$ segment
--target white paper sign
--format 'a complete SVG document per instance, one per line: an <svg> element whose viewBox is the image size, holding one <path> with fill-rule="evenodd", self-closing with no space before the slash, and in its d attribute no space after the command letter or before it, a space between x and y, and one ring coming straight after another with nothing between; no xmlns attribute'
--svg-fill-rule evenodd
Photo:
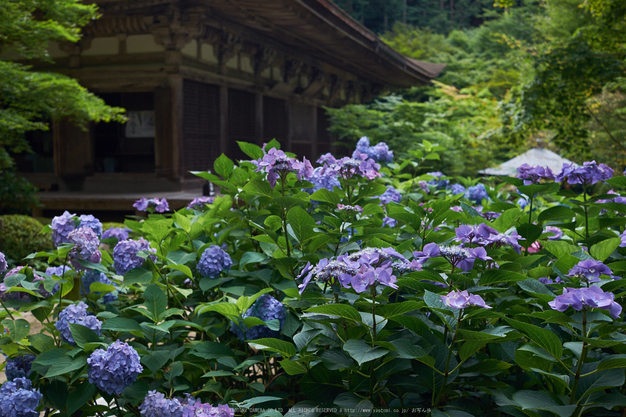
<svg viewBox="0 0 626 417"><path fill-rule="evenodd" d="M153 137L155 136L155 120L154 111L129 111L127 114L128 120L125 126L125 136L128 138Z"/></svg>

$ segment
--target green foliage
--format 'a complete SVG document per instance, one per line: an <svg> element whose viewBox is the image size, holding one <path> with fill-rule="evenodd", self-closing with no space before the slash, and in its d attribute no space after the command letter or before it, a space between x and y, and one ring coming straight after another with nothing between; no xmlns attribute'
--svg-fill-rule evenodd
<svg viewBox="0 0 626 417"><path fill-rule="evenodd" d="M51 236L42 232L43 227L41 223L31 217L24 215L2 215L0 218L0 252L2 252L15 263L20 264L23 258L32 253L49 250L53 248Z"/></svg>
<svg viewBox="0 0 626 417"><path fill-rule="evenodd" d="M36 196L37 188L31 184L12 169L0 170L0 215L5 214L26 214L31 212L34 206L38 205L38 200Z"/></svg>
<svg viewBox="0 0 626 417"><path fill-rule="evenodd" d="M56 0L43 2L34 0L22 1L9 0L4 2L0 15L0 39L1 51L20 58L9 60L0 60L0 169L5 169L13 164L9 153L29 152L30 148L24 137L25 132L35 130L48 130L49 126L40 120L68 118L79 126L83 126L90 121L123 121L122 109L106 106L103 101L78 84L75 80L60 74L31 71L31 67L18 60L39 60L50 61L47 51L49 41L76 42L80 39L80 27L97 17L95 5L85 5L77 0Z"/></svg>

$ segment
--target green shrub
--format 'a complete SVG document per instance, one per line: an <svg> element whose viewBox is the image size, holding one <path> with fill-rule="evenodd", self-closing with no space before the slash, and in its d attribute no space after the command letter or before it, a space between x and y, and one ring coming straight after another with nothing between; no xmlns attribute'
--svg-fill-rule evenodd
<svg viewBox="0 0 626 417"><path fill-rule="evenodd" d="M11 170L0 171L0 214L26 214L31 212L32 207L39 204L36 194L37 188L25 179Z"/></svg>
<svg viewBox="0 0 626 417"><path fill-rule="evenodd" d="M39 234L43 227L41 223L34 218L24 215L4 215L0 217L0 250L15 263L19 263L24 257L34 252L49 250L53 249L52 239L50 234Z"/></svg>

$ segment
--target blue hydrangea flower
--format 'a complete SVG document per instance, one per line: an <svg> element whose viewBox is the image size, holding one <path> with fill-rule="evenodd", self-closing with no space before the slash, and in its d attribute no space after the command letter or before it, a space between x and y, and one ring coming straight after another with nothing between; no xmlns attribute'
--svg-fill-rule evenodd
<svg viewBox="0 0 626 417"><path fill-rule="evenodd" d="M31 369L31 363L37 358L33 355L24 355L13 359L7 359L5 369L5 374L8 381L12 381L17 378L23 378L28 377Z"/></svg>
<svg viewBox="0 0 626 417"><path fill-rule="evenodd" d="M272 148L263 155L263 157L251 162L257 166L257 172L263 172L267 173L267 179L273 189L275 187L277 179L283 175L290 172L294 172L299 180L312 176L313 172L313 168L310 162L304 156L302 162L288 156L281 150ZM265 153L265 144L262 149Z"/></svg>
<svg viewBox="0 0 626 417"><path fill-rule="evenodd" d="M223 249L216 245L212 245L205 249L201 256L201 258L197 265L197 269L203 277L216 278L219 276L222 271L228 271L232 265L232 259Z"/></svg>
<svg viewBox="0 0 626 417"><path fill-rule="evenodd" d="M554 300L548 303L552 309L562 312L566 311L570 307L577 311L589 308L600 308L608 311L612 318L617 319L620 315L622 311L621 305L614 301L615 297L613 293L605 292L599 287L595 286L585 288L563 288L563 293L555 298Z"/></svg>
<svg viewBox="0 0 626 417"><path fill-rule="evenodd" d="M114 238L118 240L118 242L121 241L127 240L129 236L129 232L131 232L131 229L126 228L122 228L115 227L108 229L103 232L101 238L102 239Z"/></svg>
<svg viewBox="0 0 626 417"><path fill-rule="evenodd" d="M52 237L54 245L58 247L60 244L69 242L68 237L69 233L75 229L76 229L76 223L75 214L72 214L66 211L61 216L57 216L53 218L51 223Z"/></svg>
<svg viewBox="0 0 626 417"><path fill-rule="evenodd" d="M130 270L141 266L145 260L138 255L138 251L148 251L156 253L156 249L150 248L150 243L141 237L139 240L133 240L131 239L119 242L115 247L113 253L115 271L119 275L123 275ZM154 255L150 255L151 259L155 259Z"/></svg>
<svg viewBox="0 0 626 417"><path fill-rule="evenodd" d="M0 254L0 273L2 273L6 271L8 267L8 264L6 260L5 256L1 251Z"/></svg>
<svg viewBox="0 0 626 417"><path fill-rule="evenodd" d="M169 204L165 198L160 199L158 198L153 198L149 199L145 198L138 199L133 205L138 211L147 211L149 206L154 206L155 211L161 213L169 210Z"/></svg>
<svg viewBox="0 0 626 417"><path fill-rule="evenodd" d="M143 369L140 363L140 358L136 350L124 342L118 340L109 346L107 350L97 349L91 354L87 360L88 366L88 378L90 383L96 385L97 388L110 395L119 395L129 386L133 384Z"/></svg>
<svg viewBox="0 0 626 417"><path fill-rule="evenodd" d="M102 255L98 248L100 242L98 237L94 231L87 227L79 227L68 234L68 243L71 243L75 245L69 253L69 257L76 260L80 259L91 262L96 263L100 262ZM72 263L76 269L84 269L78 262Z"/></svg>
<svg viewBox="0 0 626 417"><path fill-rule="evenodd" d="M476 204L481 204L482 200L488 198L487 192L483 184L478 184L475 186L469 187L466 191L465 198L472 201Z"/></svg>
<svg viewBox="0 0 626 417"><path fill-rule="evenodd" d="M537 166L533 167L525 163L517 168L518 174L517 178L523 179L525 185L540 183L541 179L554 180L555 176L554 175L549 167Z"/></svg>
<svg viewBox="0 0 626 417"><path fill-rule="evenodd" d="M98 237L102 235L103 230L103 226L101 222L96 218L92 215L79 215L79 221L78 228L85 227L89 228L94 231L94 232Z"/></svg>
<svg viewBox="0 0 626 417"><path fill-rule="evenodd" d="M256 317L266 322L275 319L279 320L281 330L283 326L286 316L286 309L283 304L268 294L262 294L254 303L243 315L244 319L248 317ZM231 331L237 335L242 340L244 340L244 330L245 332L245 339L251 340L268 337L278 337L279 331L271 330L267 325L261 325L255 326L249 329L241 322L239 326L233 322L231 325Z"/></svg>
<svg viewBox="0 0 626 417"><path fill-rule="evenodd" d="M444 296L442 295L440 296L443 303L447 306L451 308L459 309L463 309L468 307L472 305L477 306L488 309L493 308L487 305L486 305L484 300L478 295L469 293L466 290L462 291L455 290Z"/></svg>
<svg viewBox="0 0 626 417"><path fill-rule="evenodd" d="M155 390L149 391L139 409L141 411L141 415L145 417L181 417L186 406L181 403L180 399L176 398L172 399L166 399L163 393L161 393Z"/></svg>
<svg viewBox="0 0 626 417"><path fill-rule="evenodd" d="M101 335L101 328L102 322L92 315L88 315L87 310L88 305L81 301L77 304L69 305L59 314L59 318L55 325L56 329L61 333L61 338L71 345L75 345L75 341L72 335L70 327L71 323L82 325L89 328L94 331L97 335Z"/></svg>
<svg viewBox="0 0 626 417"><path fill-rule="evenodd" d="M428 181L427 184L434 186L438 189L444 189L448 187L450 181L447 179L440 179L445 176L442 172L436 171L438 172L430 172L426 173L426 175L430 175L434 177L435 177L435 179Z"/></svg>
<svg viewBox="0 0 626 417"><path fill-rule="evenodd" d="M466 190L466 188L462 185L457 183L450 185L450 189L453 195L461 194L465 194Z"/></svg>
<svg viewBox="0 0 626 417"><path fill-rule="evenodd" d="M335 175L331 172L326 172L322 167L318 167L313 170L312 175L305 179L310 182L314 185L313 188L305 189L303 190L310 194L321 189L325 189L331 191L336 187L341 188L341 184Z"/></svg>
<svg viewBox="0 0 626 417"><path fill-rule="evenodd" d="M116 283L109 279L105 274L95 270L91 270L83 275L82 280L83 288L81 288L81 294L90 294L90 287L92 283L97 282L109 285L116 286ZM102 304L107 304L119 298L117 290L112 292L108 293L101 297ZM95 292L95 294L100 294L99 292Z"/></svg>
<svg viewBox="0 0 626 417"><path fill-rule="evenodd" d="M43 397L39 390L33 390L31 381L26 378L17 378L12 381L5 382L0 388L0 417L39 417L39 412L35 411Z"/></svg>
<svg viewBox="0 0 626 417"><path fill-rule="evenodd" d="M357 152L365 154L376 162L392 162L394 155L392 151L390 151L388 146L385 142L381 142L371 147L368 137L361 137L357 143L356 149L353 155L353 159Z"/></svg>
<svg viewBox="0 0 626 417"><path fill-rule="evenodd" d="M381 205L383 204L387 204L391 202L400 203L400 202L402 198L402 194L396 189L394 187L388 186L386 190L382 195L378 197L380 199Z"/></svg>
<svg viewBox="0 0 626 417"><path fill-rule="evenodd" d="M203 209L206 204L212 204L214 201L214 197L208 196L200 196L202 197L197 197L192 200L187 206L187 209L195 209L199 210Z"/></svg>
<svg viewBox="0 0 626 417"><path fill-rule="evenodd" d="M182 417L234 417L235 410L231 408L227 405L221 404L216 406L206 403L202 403L198 401L195 404L187 406L183 412Z"/></svg>
<svg viewBox="0 0 626 417"><path fill-rule="evenodd" d="M583 163L583 166L577 166L573 163L570 164L564 163L562 170L554 179L558 182L562 182L565 178L569 184L582 184L584 185L591 184L612 178L614 171L613 169L602 163L598 164L594 161L588 161Z"/></svg>

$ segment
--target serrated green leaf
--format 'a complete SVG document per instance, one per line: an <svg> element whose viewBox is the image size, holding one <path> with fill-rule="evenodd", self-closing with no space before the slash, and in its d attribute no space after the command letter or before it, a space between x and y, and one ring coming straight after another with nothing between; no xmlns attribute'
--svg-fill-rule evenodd
<svg viewBox="0 0 626 417"><path fill-rule="evenodd" d="M387 354L389 350L379 346L373 347L369 345L364 341L360 339L350 339L344 344L343 348L359 365L379 358Z"/></svg>
<svg viewBox="0 0 626 417"><path fill-rule="evenodd" d="M248 343L254 347L254 348L262 350L268 350L280 353L286 360L296 354L296 350L295 346L291 343L281 340L273 338L262 338L260 339L256 339Z"/></svg>
<svg viewBox="0 0 626 417"><path fill-rule="evenodd" d="M306 312L315 313L327 314L341 317L352 321L361 322L361 316L355 308L348 305L342 304L326 304L328 305L315 306L310 308L306 310Z"/></svg>
<svg viewBox="0 0 626 417"><path fill-rule="evenodd" d="M590 254L597 260L602 262L606 259L618 248L621 243L621 239L618 237L604 240L590 247Z"/></svg>
<svg viewBox="0 0 626 417"><path fill-rule="evenodd" d="M214 171L223 178L227 180L233 171L234 167L234 162L224 154L222 154L214 161Z"/></svg>

